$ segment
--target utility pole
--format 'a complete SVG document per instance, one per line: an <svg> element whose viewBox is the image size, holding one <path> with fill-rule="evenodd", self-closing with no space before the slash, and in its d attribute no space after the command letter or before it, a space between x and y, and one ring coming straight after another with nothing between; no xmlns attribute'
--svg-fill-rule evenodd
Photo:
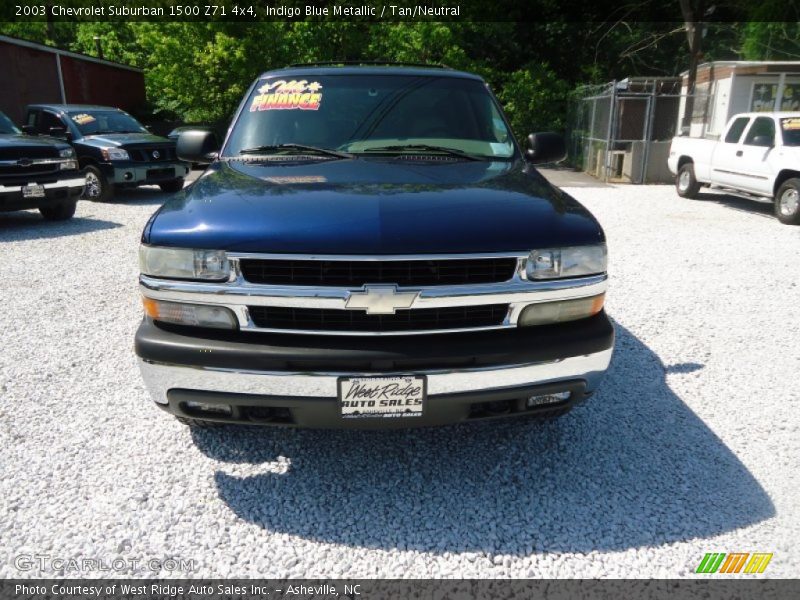
<svg viewBox="0 0 800 600"><path fill-rule="evenodd" d="M680 0L680 5L685 25L689 49L689 65L687 81L687 94L684 113L681 128L688 131L690 127L694 108L694 96L696 89L697 68L702 57L703 23L698 19L702 19L705 13L705 0Z"/></svg>

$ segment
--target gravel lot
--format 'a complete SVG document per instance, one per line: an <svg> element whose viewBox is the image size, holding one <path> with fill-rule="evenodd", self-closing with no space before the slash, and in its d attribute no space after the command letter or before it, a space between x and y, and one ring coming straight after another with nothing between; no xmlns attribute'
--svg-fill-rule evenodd
<svg viewBox="0 0 800 600"><path fill-rule="evenodd" d="M105 205L81 202L75 219L65 224L43 223L37 213L0 214L0 275L3 285L0 327L0 576L82 575L74 571L20 569L16 556L36 554L65 559L122 559L130 565L119 573L132 576L369 577L689 577L705 552L774 552L765 576L796 576L800 569L800 477L800 394L798 390L800 322L800 229L779 225L766 205L707 194L701 201L680 200L670 186L568 187L600 218L609 238L612 280L607 305L619 331L616 355L602 389L589 403L557 421L543 424L522 421L400 432L330 432L235 428L193 434L151 404L138 374L131 342L141 312L136 288L138 239L145 221L165 197L154 189L140 189ZM146 562L173 557L194 560L195 571L150 570Z"/></svg>

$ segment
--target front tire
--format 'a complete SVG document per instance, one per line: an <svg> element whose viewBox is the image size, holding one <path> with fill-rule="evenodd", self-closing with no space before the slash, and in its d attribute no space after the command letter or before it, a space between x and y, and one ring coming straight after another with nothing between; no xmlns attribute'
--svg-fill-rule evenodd
<svg viewBox="0 0 800 600"><path fill-rule="evenodd" d="M791 178L784 182L780 187L775 197L775 215L781 223L789 225L800 225L800 178Z"/></svg>
<svg viewBox="0 0 800 600"><path fill-rule="evenodd" d="M183 189L184 185L184 178L177 178L177 179L169 181L159 184L159 186L163 192L170 193L175 193Z"/></svg>
<svg viewBox="0 0 800 600"><path fill-rule="evenodd" d="M110 184L98 167L89 164L84 170L86 181L82 198L87 200L99 202L108 202L113 198L114 190L113 185Z"/></svg>
<svg viewBox="0 0 800 600"><path fill-rule="evenodd" d="M676 190L679 196L686 198L693 199L697 198L701 185L696 179L693 166L693 163L686 163L679 168L675 181Z"/></svg>
<svg viewBox="0 0 800 600"><path fill-rule="evenodd" d="M76 210L77 200L68 200L49 207L41 207L39 210L44 219L50 221L63 221L72 218Z"/></svg>

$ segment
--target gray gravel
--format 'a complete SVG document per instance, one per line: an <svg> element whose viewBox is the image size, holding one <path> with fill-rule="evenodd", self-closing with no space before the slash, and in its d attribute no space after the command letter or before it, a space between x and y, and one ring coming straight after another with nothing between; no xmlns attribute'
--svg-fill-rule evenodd
<svg viewBox="0 0 800 600"><path fill-rule="evenodd" d="M765 576L796 576L800 567L798 502L800 461L799 322L800 229L782 226L769 216L769 206L710 196L701 202L679 199L670 186L570 188L601 219L609 238L612 280L607 305L619 331L616 355L602 389L588 404L551 423L510 422L402 432L326 432L236 428L193 434L150 404L136 367L131 343L140 313L136 285L138 240L142 226L164 197L153 190L137 190L108 205L80 203L77 218L65 224L43 223L36 213L0 214L0 279L3 283L0 332L0 577L56 575L347 577L687 577L706 551L763 551L775 554ZM17 557L35 555L64 559L99 559L113 571L26 568ZM168 558L194 561L177 567Z"/></svg>

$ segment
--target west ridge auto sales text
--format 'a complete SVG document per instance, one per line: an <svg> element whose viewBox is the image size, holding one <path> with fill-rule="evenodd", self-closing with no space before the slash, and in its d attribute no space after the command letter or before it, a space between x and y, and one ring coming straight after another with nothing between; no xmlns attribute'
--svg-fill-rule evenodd
<svg viewBox="0 0 800 600"><path fill-rule="evenodd" d="M55 596L82 596L99 597L119 593L123 595L149 595L165 597L172 597L190 595L265 595L275 592L292 595L338 596L335 586L329 584L307 585L284 584L280 589L252 584L244 586L227 584L205 585L191 585L187 586L166 584L151 584L133 585L129 584L97 585L86 585L61 583L50 586L16 584L15 595L44 595L49 593ZM344 594L352 596L361 594L360 585L344 585Z"/></svg>

